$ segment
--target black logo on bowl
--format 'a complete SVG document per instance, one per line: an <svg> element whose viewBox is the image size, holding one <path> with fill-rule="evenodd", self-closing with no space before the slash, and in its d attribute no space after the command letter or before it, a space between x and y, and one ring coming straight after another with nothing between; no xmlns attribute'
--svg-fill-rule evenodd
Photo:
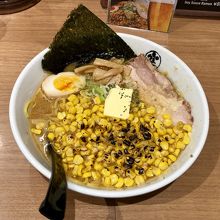
<svg viewBox="0 0 220 220"><path fill-rule="evenodd" d="M145 54L145 58L146 56L152 64L154 66L157 68L160 66L161 62L161 57L158 52L157 52L153 50L150 51Z"/></svg>

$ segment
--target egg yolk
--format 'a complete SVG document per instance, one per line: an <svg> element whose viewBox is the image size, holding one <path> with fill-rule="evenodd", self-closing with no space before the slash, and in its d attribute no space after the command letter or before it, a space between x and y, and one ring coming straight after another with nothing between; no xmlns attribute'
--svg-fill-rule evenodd
<svg viewBox="0 0 220 220"><path fill-rule="evenodd" d="M66 91L71 90L76 82L80 80L77 77L73 76L72 77L68 76L60 76L56 78L53 83L55 88L59 90Z"/></svg>

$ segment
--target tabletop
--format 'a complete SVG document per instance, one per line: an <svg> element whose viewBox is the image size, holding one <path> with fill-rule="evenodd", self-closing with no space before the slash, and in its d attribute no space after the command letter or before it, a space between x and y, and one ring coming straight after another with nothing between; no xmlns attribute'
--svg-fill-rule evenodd
<svg viewBox="0 0 220 220"><path fill-rule="evenodd" d="M187 172L170 185L158 191L140 196L123 199L106 199L91 197L68 191L66 215L64 219L104 219L108 220L115 219L126 220L141 219L153 220L157 219L164 220L184 219L197 220L215 220L220 219L220 161L219 157L220 127L220 20L212 18L179 17L175 16L172 23L170 33L159 33L147 31L130 30L116 27L112 27L115 31L129 33L149 39L169 49L186 62L196 75L203 87L207 96L210 110L210 127L208 137L203 150L198 159ZM11 91L18 75L30 59L49 45L53 37L62 25L70 11L81 2L76 0L41 0L38 4L27 10L18 13L6 15L0 15L0 139L0 220L46 219L38 213L39 206L46 193L48 185L48 180L29 164L17 146L12 135L9 122L8 108ZM84 0L84 4L104 21L106 16L98 1Z"/></svg>

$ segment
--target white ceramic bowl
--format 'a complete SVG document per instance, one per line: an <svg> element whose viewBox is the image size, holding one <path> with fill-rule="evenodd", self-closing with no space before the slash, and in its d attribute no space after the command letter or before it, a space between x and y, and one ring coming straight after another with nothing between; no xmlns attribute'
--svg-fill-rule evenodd
<svg viewBox="0 0 220 220"><path fill-rule="evenodd" d="M192 114L194 119L191 143L186 148L175 163L163 174L160 176L151 180L144 185L124 190L108 190L91 188L70 182L68 182L68 188L81 193L94 196L108 198L117 198L135 196L150 192L158 189L172 182L184 173L193 163L199 155L204 145L207 136L209 125L209 111L206 97L202 88L197 78L186 64L175 55L163 47L150 41L136 36L125 34L119 34L135 52L137 54L143 53L151 56L152 61L154 61L160 71L164 71L168 73L168 76L189 102L192 108ZM25 103L32 97L33 93L42 81L44 74L41 65L41 60L48 49L45 49L31 60L23 70L19 76L15 84L11 95L9 113L11 128L15 139L20 149L29 162L41 173L48 178L50 178L51 172L46 160L43 158L34 144L29 132L28 122L23 111Z"/></svg>

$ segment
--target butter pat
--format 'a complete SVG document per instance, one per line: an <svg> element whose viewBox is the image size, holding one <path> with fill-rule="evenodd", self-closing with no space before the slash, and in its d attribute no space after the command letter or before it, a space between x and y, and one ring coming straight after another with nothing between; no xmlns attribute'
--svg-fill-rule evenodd
<svg viewBox="0 0 220 220"><path fill-rule="evenodd" d="M129 116L130 107L133 90L134 89L126 89L118 87L117 88L113 88L110 90L108 95L105 101L104 111L104 115L123 119L127 119Z"/></svg>

